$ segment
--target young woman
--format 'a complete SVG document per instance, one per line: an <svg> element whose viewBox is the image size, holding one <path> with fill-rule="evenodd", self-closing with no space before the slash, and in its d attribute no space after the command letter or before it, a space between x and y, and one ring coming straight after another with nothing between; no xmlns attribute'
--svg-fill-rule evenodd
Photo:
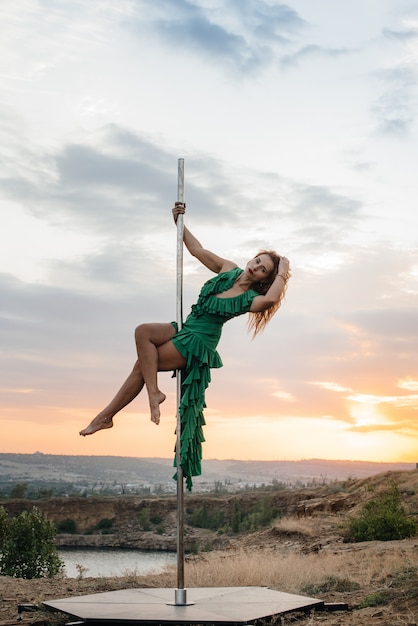
<svg viewBox="0 0 418 626"><path fill-rule="evenodd" d="M217 275L205 283L195 304L179 332L175 323L149 323L138 326L135 331L135 338L138 358L131 373L110 403L79 434L85 436L113 426L113 417L136 397L145 385L148 393L152 421L158 425L160 420L160 404L167 398L158 386L157 375L159 371L182 370L182 391L179 411L182 425L181 440L181 463L184 475L191 487L191 476L200 475L201 444L204 440L202 429L204 423L205 391L210 381L210 369L222 367L222 361L216 349L225 322L236 316L249 312L249 327L255 335L263 329L278 309L284 297L290 275L288 259L272 251L261 251L241 269L233 262L206 250L188 229L184 226L184 243L190 254ZM177 202L173 210L174 221L185 212L185 205Z"/></svg>

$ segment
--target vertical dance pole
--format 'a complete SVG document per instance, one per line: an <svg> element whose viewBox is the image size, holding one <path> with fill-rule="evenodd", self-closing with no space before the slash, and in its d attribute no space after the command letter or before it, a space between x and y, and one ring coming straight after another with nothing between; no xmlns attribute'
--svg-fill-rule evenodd
<svg viewBox="0 0 418 626"><path fill-rule="evenodd" d="M183 473L181 465L181 427L179 410L181 398L181 370L177 370L176 374L177 390L176 436L176 455L177 477L177 587L175 590L175 605L187 605L186 599L187 593L184 587L184 486ZM182 303L183 295L183 215L179 214L177 221L177 283L176 308L178 329L182 329L183 319ZM184 203L184 159L180 158L178 161L178 180L177 201Z"/></svg>

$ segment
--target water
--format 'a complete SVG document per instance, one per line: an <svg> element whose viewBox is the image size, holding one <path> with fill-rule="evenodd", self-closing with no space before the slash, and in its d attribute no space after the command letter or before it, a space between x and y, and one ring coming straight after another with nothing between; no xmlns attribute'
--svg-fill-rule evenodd
<svg viewBox="0 0 418 626"><path fill-rule="evenodd" d="M58 549L59 558L65 563L65 575L71 578L76 578L81 575L77 565L87 569L82 572L83 577L114 577L133 573L139 575L162 572L166 565L174 565L177 561L176 553L166 552L111 549Z"/></svg>

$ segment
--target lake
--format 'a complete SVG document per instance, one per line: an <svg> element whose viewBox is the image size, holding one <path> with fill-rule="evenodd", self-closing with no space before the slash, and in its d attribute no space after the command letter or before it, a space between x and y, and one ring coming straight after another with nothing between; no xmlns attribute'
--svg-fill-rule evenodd
<svg viewBox="0 0 418 626"><path fill-rule="evenodd" d="M70 578L76 578L80 576L80 568L86 568L82 570L82 577L112 577L130 574L144 575L150 573L161 573L167 565L177 565L177 553L167 552L112 549L64 549L60 548L58 552L60 559L65 563L65 574Z"/></svg>

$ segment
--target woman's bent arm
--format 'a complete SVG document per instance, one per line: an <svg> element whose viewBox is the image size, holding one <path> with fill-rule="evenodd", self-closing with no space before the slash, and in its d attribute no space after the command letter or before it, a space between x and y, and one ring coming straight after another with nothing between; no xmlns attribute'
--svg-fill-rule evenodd
<svg viewBox="0 0 418 626"><path fill-rule="evenodd" d="M224 272L236 267L236 264L231 261L227 260L204 248L200 242L190 231L185 225L183 228L183 241L190 254L196 258L210 270L216 273ZM174 221L177 222L178 215L185 212L184 204L176 203L173 212Z"/></svg>
<svg viewBox="0 0 418 626"><path fill-rule="evenodd" d="M224 272L236 267L236 264L231 261L227 260L204 248L200 242L196 238L188 229L187 227L184 227L184 234L183 239L186 247L191 255L198 259L198 260L212 271L216 273Z"/></svg>
<svg viewBox="0 0 418 626"><path fill-rule="evenodd" d="M264 311L279 302L285 288L288 279L289 265L288 258L281 256L279 265L278 272L273 282L265 295L256 296L252 302L250 309L250 312L255 313Z"/></svg>

